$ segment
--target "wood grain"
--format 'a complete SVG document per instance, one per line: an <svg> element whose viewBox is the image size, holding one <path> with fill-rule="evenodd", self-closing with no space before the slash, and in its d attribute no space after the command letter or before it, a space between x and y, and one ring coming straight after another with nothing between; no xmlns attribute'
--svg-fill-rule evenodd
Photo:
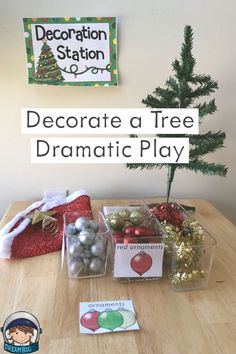
<svg viewBox="0 0 236 354"><path fill-rule="evenodd" d="M43 333L40 339L40 353L51 354L79 353L90 354L127 354L236 354L236 227L208 202L204 200L193 199L180 201L186 204L197 206L195 217L217 241L217 245L209 287L205 290L186 292L174 292L170 287L167 280L126 283L121 283L112 280L110 270L105 277L80 280L72 280L68 278L66 267L60 271L60 252L19 260L0 260L0 303L1 313L0 320L2 325L5 318L14 311L25 310L31 312L38 318L43 329ZM134 303L141 329L138 331L100 335L83 335L79 333L78 324L79 302L85 301L121 300L132 299ZM16 202L9 207L0 224L0 228L6 223L18 212L27 206L30 202ZM93 209L100 209L101 205L124 205L138 203L138 200L116 200L96 200L92 202ZM146 202L158 201L158 198L147 198Z"/></svg>

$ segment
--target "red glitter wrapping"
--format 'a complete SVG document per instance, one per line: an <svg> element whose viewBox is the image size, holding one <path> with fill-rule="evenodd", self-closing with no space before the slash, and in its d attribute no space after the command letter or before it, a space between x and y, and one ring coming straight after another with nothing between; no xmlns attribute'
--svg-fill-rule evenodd
<svg viewBox="0 0 236 354"><path fill-rule="evenodd" d="M152 205L150 211L151 209L152 214L159 219L159 221L163 222L165 221L175 226L180 227L181 227L183 222L186 217L182 210L180 210L178 206L174 203L161 203L161 204L154 206Z"/></svg>
<svg viewBox="0 0 236 354"><path fill-rule="evenodd" d="M48 235L42 232L42 224L38 223L34 225L29 224L24 231L14 238L11 249L11 258L22 258L35 256L59 250L62 246L63 232L63 214L66 212L71 212L75 211L82 214L83 211L91 211L90 197L86 195L83 195L68 203L49 209L56 212L55 217L58 221L58 233L55 235ZM12 231L23 219L22 219L10 230Z"/></svg>

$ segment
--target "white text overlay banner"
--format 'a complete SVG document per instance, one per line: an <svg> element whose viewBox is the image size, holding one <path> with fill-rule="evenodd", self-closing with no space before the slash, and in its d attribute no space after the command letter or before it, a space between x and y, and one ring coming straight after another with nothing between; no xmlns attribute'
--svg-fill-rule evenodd
<svg viewBox="0 0 236 354"><path fill-rule="evenodd" d="M189 138L107 138L96 138L98 137L90 138L72 138L68 137L54 138L41 137L39 138L31 138L31 163L81 163L85 164L92 163L189 163Z"/></svg>
<svg viewBox="0 0 236 354"><path fill-rule="evenodd" d="M66 109L62 108L25 108L21 110L21 130L22 134L42 135L67 135L71 134L82 135L117 135L140 134L144 135L157 134L199 134L199 118L198 109L193 108L187 109L160 109L138 108L131 109L99 108L94 109L88 108L70 108Z"/></svg>

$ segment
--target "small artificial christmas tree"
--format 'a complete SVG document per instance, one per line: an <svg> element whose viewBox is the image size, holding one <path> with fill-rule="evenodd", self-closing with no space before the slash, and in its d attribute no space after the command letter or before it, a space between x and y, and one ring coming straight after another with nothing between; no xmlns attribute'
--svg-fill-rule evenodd
<svg viewBox="0 0 236 354"><path fill-rule="evenodd" d="M55 83L64 81L64 79L61 73L61 71L53 54L50 47L48 45L45 41L42 47L38 62L37 69L36 68L35 78L38 82L47 83Z"/></svg>
<svg viewBox="0 0 236 354"><path fill-rule="evenodd" d="M142 102L148 107L155 108L199 108L200 125L203 118L208 115L215 113L217 109L214 98L208 102L199 103L195 104L195 100L215 92L218 87L218 83L212 79L209 75L201 74L195 74L194 69L196 62L192 54L193 32L191 26L185 26L184 33L184 41L181 49L180 60L174 60L172 67L174 72L174 76L169 77L166 82L166 88L157 87L152 95L148 95ZM227 170L225 165L206 162L201 158L205 155L218 149L223 147L223 143L225 138L225 133L220 131L216 132L210 131L204 134L194 135L160 135L163 137L188 137L191 148L189 154L189 164L159 164L155 163L151 164L126 164L129 169L150 169L161 168L166 165L168 169L167 196L167 202L169 202L171 187L175 173L177 169L186 169L202 173L206 175L213 175L226 176ZM133 135L130 137L137 137L137 135Z"/></svg>

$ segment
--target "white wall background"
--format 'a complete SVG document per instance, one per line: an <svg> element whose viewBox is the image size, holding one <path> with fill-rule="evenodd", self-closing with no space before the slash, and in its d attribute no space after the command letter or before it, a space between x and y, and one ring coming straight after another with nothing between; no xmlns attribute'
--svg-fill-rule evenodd
<svg viewBox="0 0 236 354"><path fill-rule="evenodd" d="M200 0L196 1L182 0L121 0L117 1L105 0L82 0L78 1L66 0L30 0L0 0L0 37L1 43L0 66L0 164L1 168L0 179L0 216L12 201L39 198L43 195L43 190L52 187L63 187L72 191L84 187L93 198L130 197L138 197L164 195L166 187L166 171L136 171L127 170L124 165L30 165L30 137L21 135L20 130L20 108L25 107L137 107L144 107L140 101L157 86L162 85L171 72L171 62L178 55L183 37L183 25L190 24L195 31L194 54L197 59L197 72L209 74L219 81L220 88L215 96L219 111L205 120L204 129L223 130L227 133L226 148L210 156L208 160L222 162L228 165L229 171L227 178L209 177L182 171L177 172L172 192L173 197L195 197L208 199L234 222L236 221L235 180L236 171L235 164L235 142L236 122L235 109L236 87L236 27L235 22L236 4L235 0ZM120 84L118 88L96 88L40 86L27 84L26 60L22 21L22 17L69 17L73 16L118 16L118 39Z"/></svg>

